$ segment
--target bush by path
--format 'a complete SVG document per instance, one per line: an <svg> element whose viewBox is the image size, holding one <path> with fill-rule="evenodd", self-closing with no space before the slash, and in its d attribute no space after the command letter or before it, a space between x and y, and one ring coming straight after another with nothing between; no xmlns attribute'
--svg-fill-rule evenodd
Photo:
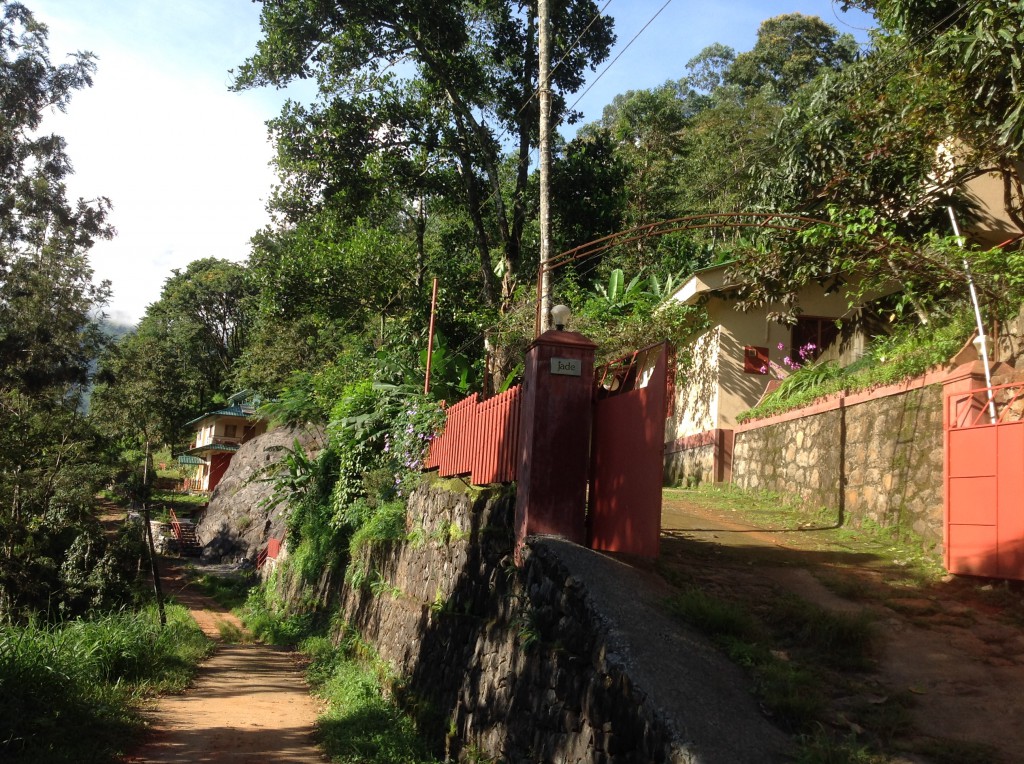
<svg viewBox="0 0 1024 764"><path fill-rule="evenodd" d="M210 653L212 646L183 607L169 606L167 627L160 629L155 606L136 612L123 612L50 626L36 624L0 626L0 761L41 763L110 761L128 745L141 726L136 711L141 699L156 692L181 690L186 686L197 664Z"/></svg>

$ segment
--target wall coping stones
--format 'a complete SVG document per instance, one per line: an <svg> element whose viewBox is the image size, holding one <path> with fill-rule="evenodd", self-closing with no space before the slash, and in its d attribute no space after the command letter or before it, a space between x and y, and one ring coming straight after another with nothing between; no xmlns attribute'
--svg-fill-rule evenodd
<svg viewBox="0 0 1024 764"><path fill-rule="evenodd" d="M672 592L663 579L611 557L554 537L530 537L530 553L547 567L560 567L567 578L578 583L588 610L603 629L604 671L620 670L630 681L634 692L665 724L674 739L672 761L700 762L704 764L756 764L783 761L792 753L789 738L765 719L747 688L749 683L739 667L732 663L703 636L665 613L663 602Z"/></svg>
<svg viewBox="0 0 1024 764"><path fill-rule="evenodd" d="M927 372L923 375L896 383L854 392L838 392L823 397L807 405L779 414L742 423L736 426L735 432L740 433L758 429L764 427L881 399L887 397L903 394L935 384L940 384L947 380L949 373L947 368L941 367Z"/></svg>

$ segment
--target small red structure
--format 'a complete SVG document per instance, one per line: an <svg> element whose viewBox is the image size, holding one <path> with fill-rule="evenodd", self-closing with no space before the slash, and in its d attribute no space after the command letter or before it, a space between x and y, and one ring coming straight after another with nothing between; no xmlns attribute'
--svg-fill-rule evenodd
<svg viewBox="0 0 1024 764"><path fill-rule="evenodd" d="M584 543L587 481L590 451L593 387L593 367L596 345L583 335L575 332L550 330L538 337L529 348L526 361L517 480L516 527L517 549L528 535L541 534L557 535L580 544Z"/></svg>

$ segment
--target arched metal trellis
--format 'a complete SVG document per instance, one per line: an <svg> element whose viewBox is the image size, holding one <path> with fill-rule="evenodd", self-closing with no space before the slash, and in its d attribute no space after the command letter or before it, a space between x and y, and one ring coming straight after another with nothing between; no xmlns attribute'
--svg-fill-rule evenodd
<svg viewBox="0 0 1024 764"><path fill-rule="evenodd" d="M754 228L798 233L819 225L837 227L832 222L797 214L758 212L726 212L685 216L649 223L609 235L562 252L550 258L538 268L535 334L539 336L541 324L540 307L541 303L543 274L552 272L563 266L604 252L614 247L678 232L708 229L723 229Z"/></svg>

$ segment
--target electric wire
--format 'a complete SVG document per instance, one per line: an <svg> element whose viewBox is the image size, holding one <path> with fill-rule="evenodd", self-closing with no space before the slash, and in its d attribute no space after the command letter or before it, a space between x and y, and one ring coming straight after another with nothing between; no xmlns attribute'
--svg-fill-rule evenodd
<svg viewBox="0 0 1024 764"><path fill-rule="evenodd" d="M901 62L905 53L915 53L919 43L944 24L951 23L980 4L982 0L970 0L957 6L946 15L915 36L906 39L902 45L887 55L890 60L883 62L881 67L873 72L873 76L878 79L884 79L889 67L897 67ZM498 329L515 318L519 318L528 311L535 311L535 306L527 302L503 315L491 325L476 333L459 347L460 353L486 338L489 333ZM723 181L706 184L703 191L713 191L712 185L722 185L727 184L749 171L749 165L737 169ZM672 0L668 0L631 40L627 47L649 26ZM592 264L587 264L579 273L586 276L598 267L600 260L596 259ZM766 149L757 154L752 158L759 160L769 155L772 150ZM1008 147L996 155L997 159L1004 158L1012 149ZM927 56L934 47L933 46L919 52L920 57ZM601 76L619 59L621 53L602 71ZM570 109L574 108L590 88L589 86L573 104ZM824 115L818 118L823 121L829 115ZM487 205L491 196L482 203Z"/></svg>

